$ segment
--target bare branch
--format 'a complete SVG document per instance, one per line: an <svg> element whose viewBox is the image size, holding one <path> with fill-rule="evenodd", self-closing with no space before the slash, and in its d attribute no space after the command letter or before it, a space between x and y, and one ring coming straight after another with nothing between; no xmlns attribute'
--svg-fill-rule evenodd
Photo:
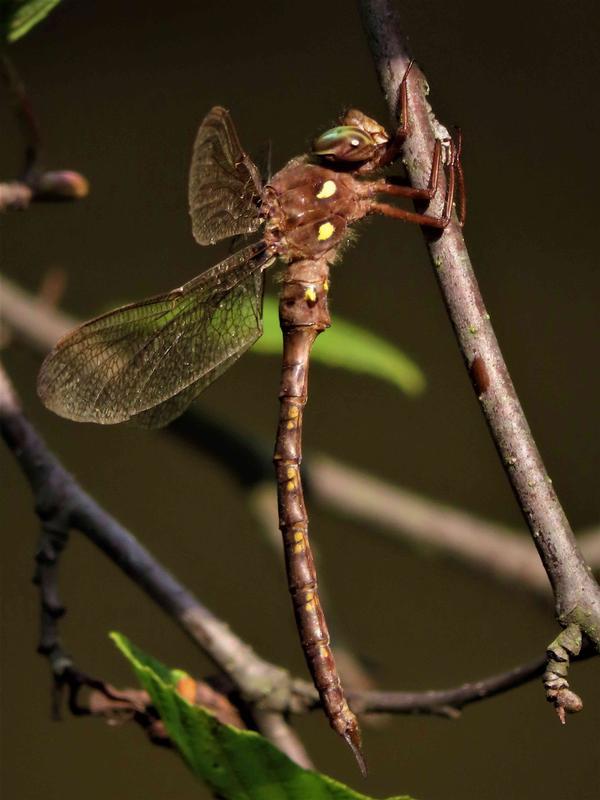
<svg viewBox="0 0 600 800"><path fill-rule="evenodd" d="M368 712L433 714L454 719L460 716L460 710L466 705L492 697L522 685L543 674L547 658L543 656L528 663L479 681L466 683L458 687L446 690L435 690L423 692L396 692L374 691L356 695L350 692L349 696L357 713Z"/></svg>
<svg viewBox="0 0 600 800"><path fill-rule="evenodd" d="M31 203L33 192L31 188L21 181L9 181L11 182L0 183L0 212L8 210L24 210Z"/></svg>
<svg viewBox="0 0 600 800"><path fill-rule="evenodd" d="M540 456L517 396L497 341L472 268L460 227L455 216L444 233L436 238L426 234L429 253L443 298L466 366L503 466L534 541L553 589L558 619L565 628L574 623L600 650L600 589L584 560ZM364 25L379 77L392 117L396 117L398 90L410 60L399 17L390 0L360 0L360 7ZM422 73L414 66L409 81L410 109L410 131L404 146L404 159L413 186L426 186L431 157L436 138L443 138L445 129L436 119L426 99L427 87Z"/></svg>
<svg viewBox="0 0 600 800"><path fill-rule="evenodd" d="M0 184L0 212L8 210L25 210L32 201L57 202L77 200L84 198L89 192L89 185L87 179L79 173L70 170L44 171L40 166L41 135L39 122L36 117L25 87L13 63L4 51L0 55L0 78L4 83L11 98L15 114L23 137L24 153L23 166L18 180Z"/></svg>
<svg viewBox="0 0 600 800"><path fill-rule="evenodd" d="M318 499L354 520L363 520L384 530L393 538L405 540L417 545L432 547L480 571L484 571L499 579L509 581L544 596L549 594L548 579L530 543L511 528L479 518L456 508L433 501L349 467L323 455L311 457L310 466Z"/></svg>
<svg viewBox="0 0 600 800"><path fill-rule="evenodd" d="M25 210L33 202L63 202L83 199L89 192L89 184L86 178L78 172L67 170L50 171L37 174L27 181L14 181L6 183L0 183L0 212L11 210Z"/></svg>
<svg viewBox="0 0 600 800"><path fill-rule="evenodd" d="M39 123L35 115L24 84L14 64L5 51L0 56L0 78L4 83L11 98L13 109L20 128L24 146L24 154L23 174L25 180L35 168L39 155L41 143L41 135Z"/></svg>

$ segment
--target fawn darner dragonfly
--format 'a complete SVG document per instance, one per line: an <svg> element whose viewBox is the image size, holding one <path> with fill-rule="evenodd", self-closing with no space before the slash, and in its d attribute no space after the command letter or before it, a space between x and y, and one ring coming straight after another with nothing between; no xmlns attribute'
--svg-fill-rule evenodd
<svg viewBox="0 0 600 800"><path fill-rule="evenodd" d="M280 321L283 334L283 360L280 389L280 410L274 457L277 479L279 518L284 544L288 582L303 650L330 725L348 742L364 772L358 721L348 706L338 676L318 591L300 475L302 418L307 395L309 353L315 338L331 324L328 311L329 269L352 224L373 212L443 230L451 216L456 177L461 182L459 150L452 142L436 141L428 186L422 189L400 186L373 173L397 160L408 127L407 71L400 88L401 126L391 138L380 125L356 109L346 112L339 125L315 139L311 154L293 159L263 187L257 169L241 146L227 110L213 107L200 126L194 147L189 182L189 202L194 236L200 244L211 244L222 238L255 232L264 224L262 237L176 290L117 309L88 322L61 340L47 357L40 371L38 393L48 408L69 419L107 424L129 421L148 427L160 427L173 419L260 337L264 273L277 257L285 264L280 300ZM446 192L440 216L410 212L378 200L379 195L407 197L427 202L436 195L440 171L447 169Z"/></svg>

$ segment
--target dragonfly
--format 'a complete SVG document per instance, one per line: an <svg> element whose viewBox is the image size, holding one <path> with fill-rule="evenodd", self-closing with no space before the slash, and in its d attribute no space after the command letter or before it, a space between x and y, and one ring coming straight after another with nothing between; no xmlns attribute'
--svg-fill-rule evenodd
<svg viewBox="0 0 600 800"><path fill-rule="evenodd" d="M306 661L330 725L349 744L363 773L365 769L359 724L346 699L336 667L321 601L311 546L301 476L303 412L307 401L309 358L314 339L331 324L328 306L329 272L354 223L373 213L444 231L453 213L456 185L461 223L464 215L460 141L435 139L428 185L422 189L397 184L383 169L398 160L409 128L408 85L411 62L399 88L399 127L393 135L358 109L348 109L338 124L315 138L310 153L292 159L263 186L259 171L242 147L228 111L214 106L200 125L194 145L189 178L189 208L195 240L202 245L263 230L261 237L175 290L116 309L87 322L60 340L44 361L38 378L38 393L46 407L71 420L107 424L129 422L149 428L164 426L178 416L261 336L265 271L278 259L283 264L279 308L283 344L278 423L274 454L280 528L283 540L287 577L295 618ZM426 203L444 191L441 213L437 214L405 210L387 201L396 196Z"/></svg>

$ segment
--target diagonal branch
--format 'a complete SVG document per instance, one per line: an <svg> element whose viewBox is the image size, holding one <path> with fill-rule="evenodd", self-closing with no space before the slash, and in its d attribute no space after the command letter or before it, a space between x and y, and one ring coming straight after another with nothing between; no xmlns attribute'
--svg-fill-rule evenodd
<svg viewBox="0 0 600 800"><path fill-rule="evenodd" d="M552 586L558 618L565 629L575 626L600 649L600 588L584 560L536 446L497 341L473 271L461 229L455 216L446 231L436 238L428 237L427 244L438 282L460 349L499 456ZM380 81L392 116L396 115L398 90L410 60L399 17L391 0L360 0L360 10ZM420 71L414 66L409 80L410 130L404 146L404 158L412 185L426 186L430 161L436 139L444 135L445 128L438 123L427 101L425 79ZM559 642L561 658L568 659L577 649L574 637L569 635L569 643ZM566 678L563 674L563 687L567 689ZM553 699L558 710L559 704L555 695Z"/></svg>

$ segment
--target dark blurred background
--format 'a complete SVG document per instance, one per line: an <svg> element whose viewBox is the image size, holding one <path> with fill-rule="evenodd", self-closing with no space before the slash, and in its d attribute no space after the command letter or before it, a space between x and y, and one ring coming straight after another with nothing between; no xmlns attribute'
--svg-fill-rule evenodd
<svg viewBox="0 0 600 800"><path fill-rule="evenodd" d="M91 180L91 196L77 206L40 206L2 218L2 270L32 291L50 266L63 267L70 277L63 308L83 319L120 303L178 286L218 260L224 248L197 248L191 236L186 203L188 161L197 124L213 103L229 106L246 149L257 154L271 139L275 169L300 151L349 104L388 121L354 3L337 0L291 3L108 1L69 0L11 50L42 123L48 166L78 169ZM576 530L598 522L598 160L598 3L537 0L487 5L474 0L399 2L415 55L431 83L431 99L441 121L463 126L470 215L465 233L490 313L528 418L563 504ZM332 310L396 342L423 367L429 384L424 397L409 400L385 383L319 367L313 369L305 444L420 493L520 528L526 534L463 368L418 229L386 220L373 220L333 273ZM241 494L224 469L167 434L73 424L44 411L34 393L39 357L16 344L2 355L31 419L82 484L263 656L305 675L281 567L260 539ZM310 519L329 589L357 653L367 659L381 688L441 688L487 675L539 655L558 631L551 610L527 594L426 554L415 553L314 507ZM297 725L319 768L377 797L409 793L422 800L532 800L550 795L575 800L598 798L600 705L598 661L574 667L571 681L586 703L585 711L561 728L537 683L468 709L459 721L398 717L381 729L364 731L370 777L362 783L349 754L318 713ZM111 728L90 720L50 721L48 664L36 654L37 596L30 582L37 529L30 493L11 456L2 449L2 786L5 798L208 798L174 755L152 748L134 727ZM81 668L121 686L134 683L127 666L106 637L115 628L163 661L202 676L209 665L179 630L87 542L75 534L63 562L64 642ZM271 443L277 412L278 360L249 355L205 393L203 408ZM4 95L0 112L0 175L5 180L16 173L22 146Z"/></svg>

